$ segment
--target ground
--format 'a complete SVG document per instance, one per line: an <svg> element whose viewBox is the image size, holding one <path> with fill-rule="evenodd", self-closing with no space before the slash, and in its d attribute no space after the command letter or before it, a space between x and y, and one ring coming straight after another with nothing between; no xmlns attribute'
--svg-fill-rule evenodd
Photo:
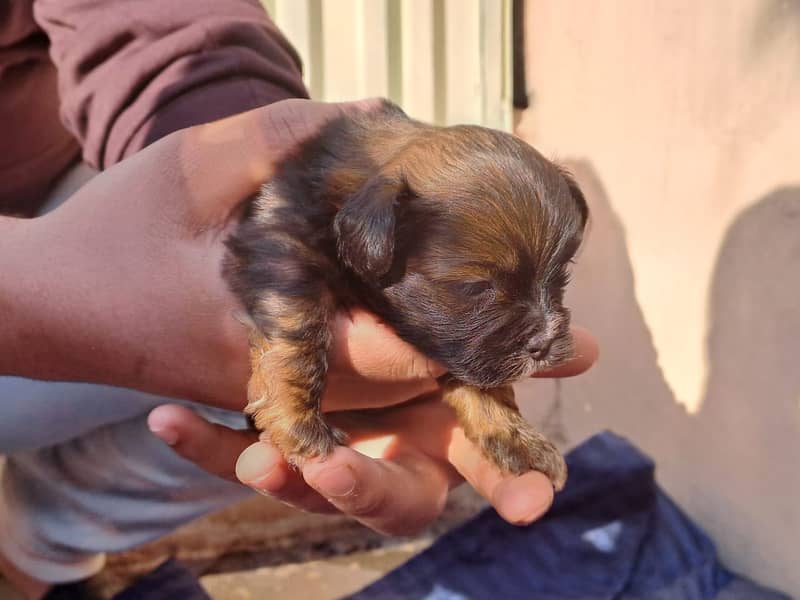
<svg viewBox="0 0 800 600"><path fill-rule="evenodd" d="M92 581L93 588L107 598L127 586L139 576L151 571L169 557L175 557L199 574L202 585L215 600L238 600L267 597L271 600L290 600L313 597L317 600L331 600L356 591L398 566L428 546L438 535L469 518L486 504L466 485L453 492L442 517L427 530L414 538L392 539L381 536L345 518L313 515L296 511L276 502L259 496L181 528L169 537L130 552L108 556L107 568ZM0 582L0 600L6 599Z"/></svg>

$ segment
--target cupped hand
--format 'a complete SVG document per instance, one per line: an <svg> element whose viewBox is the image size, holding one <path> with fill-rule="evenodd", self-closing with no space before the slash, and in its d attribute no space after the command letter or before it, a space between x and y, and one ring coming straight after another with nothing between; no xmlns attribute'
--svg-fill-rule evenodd
<svg viewBox="0 0 800 600"><path fill-rule="evenodd" d="M246 330L234 316L242 309L224 282L221 266L225 251L224 241L235 226L244 200L256 193L282 159L333 119L350 112L369 110L378 105L373 101L329 105L300 99L280 102L220 121L175 132L95 177L58 209L30 223L37 240L32 251L42 264L33 271L44 283L30 283L31 293L47 305L36 307L36 325L28 336L39 344L22 346L19 354L30 351L16 374L42 379L76 380L135 388L154 393L238 410L244 407L249 368ZM345 408L393 404L435 389L434 377L443 371L366 313L338 316L326 405Z"/></svg>
<svg viewBox="0 0 800 600"><path fill-rule="evenodd" d="M505 475L483 456L475 445L464 437L453 412L434 391L417 400L367 412L340 412L327 416L350 435L350 447L339 447L327 459L308 461L300 472L291 469L275 448L258 440L254 432L233 430L207 422L185 407L174 405L161 406L150 413L149 426L153 432L183 456L216 475L241 482L260 492L307 511L326 513L340 512L353 517L376 531L397 535L410 534L424 527L440 514L450 489L465 480L489 501L503 518L514 524L527 524L539 517L550 507L554 489L542 473L531 472L518 476ZM574 327L575 355L571 361L537 377L567 377L584 372L595 362L598 352L594 338L586 331ZM381 405L381 399L365 399L329 396L324 403L329 410ZM417 356L410 352L394 362L400 380L409 373L419 374L429 367L416 366ZM352 328L344 339L367 338L376 331L374 322L362 329L357 320L346 326ZM360 362L351 355L351 366Z"/></svg>
<svg viewBox="0 0 800 600"><path fill-rule="evenodd" d="M36 328L36 360L21 361L38 369L18 375L96 382L135 388L237 410L244 407L248 369L246 332L234 315L241 309L221 276L224 241L236 223L243 200L255 194L283 158L330 121L348 111L371 109L369 103L331 105L292 99L217 122L174 133L96 177L58 209L34 222L44 244L36 244L43 270L48 270L45 314L49 320ZM402 402L434 392L441 368L414 350L368 313L358 311L337 316L324 410L331 411L397 405L360 422L354 414L337 416L360 450L368 440L371 456L343 446L326 460L307 463L302 474L292 471L272 448L247 434L210 425L186 410L167 405L151 413L150 426L179 452L212 472L234 479L238 455L240 477L246 484L308 510L340 510L383 532L406 533L430 521L440 511L449 488L465 478L513 522L529 522L548 506L553 494L545 477L535 473L506 478L486 462L458 428L452 412L432 395L407 405ZM584 371L594 360L597 348L589 334L575 330L577 357L550 375L564 376Z"/></svg>

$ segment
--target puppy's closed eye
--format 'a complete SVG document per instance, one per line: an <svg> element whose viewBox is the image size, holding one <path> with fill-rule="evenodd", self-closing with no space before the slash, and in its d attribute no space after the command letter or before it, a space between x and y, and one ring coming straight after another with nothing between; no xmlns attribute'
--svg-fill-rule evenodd
<svg viewBox="0 0 800 600"><path fill-rule="evenodd" d="M457 295L461 295L473 298L478 297L494 290L494 285L492 281L484 279L476 279L474 280L464 280L450 283L449 286L452 292Z"/></svg>

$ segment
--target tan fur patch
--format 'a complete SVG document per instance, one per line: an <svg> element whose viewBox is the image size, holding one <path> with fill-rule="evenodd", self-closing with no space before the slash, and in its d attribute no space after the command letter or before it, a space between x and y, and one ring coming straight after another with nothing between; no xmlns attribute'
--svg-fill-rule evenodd
<svg viewBox="0 0 800 600"><path fill-rule="evenodd" d="M276 335L271 341L255 329L250 332L250 352L251 376L248 386L248 403L244 411L251 416L254 424L270 442L277 446L290 462L298 464L311 457L327 455L346 440L344 433L328 425L322 417L320 404L327 370L327 352L330 340L326 311L331 310L330 299L322 298L315 302L289 302L278 294L262 297L263 308L268 309L275 320ZM317 334L296 338L291 334L304 331Z"/></svg>
<svg viewBox="0 0 800 600"><path fill-rule="evenodd" d="M443 399L454 408L466 437L478 446L486 457L507 472L518 475L532 470L542 472L550 479L556 492L561 490L566 482L567 471L564 459L554 445L525 421L518 411L512 386L505 386L488 390L483 390L455 382L447 385L444 390Z"/></svg>

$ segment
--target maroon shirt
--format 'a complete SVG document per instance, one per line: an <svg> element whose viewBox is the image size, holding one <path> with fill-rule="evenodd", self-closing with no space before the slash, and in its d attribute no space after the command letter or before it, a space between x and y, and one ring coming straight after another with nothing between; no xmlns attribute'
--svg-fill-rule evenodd
<svg viewBox="0 0 800 600"><path fill-rule="evenodd" d="M36 212L54 179L81 154L85 161L102 170L174 130L217 119L290 97L308 97L301 79L299 58L256 0L0 0L0 213L30 215Z"/></svg>

